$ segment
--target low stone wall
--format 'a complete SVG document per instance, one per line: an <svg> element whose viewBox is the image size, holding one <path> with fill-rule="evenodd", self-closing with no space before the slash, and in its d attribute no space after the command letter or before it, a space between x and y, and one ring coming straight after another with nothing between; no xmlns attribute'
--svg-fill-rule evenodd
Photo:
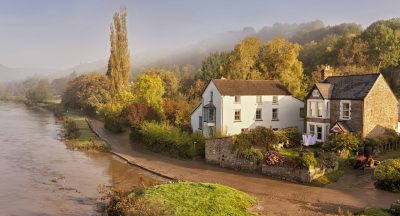
<svg viewBox="0 0 400 216"><path fill-rule="evenodd" d="M232 150L232 137L223 137L221 138L207 139L205 145L205 159L207 163L216 164L222 167L230 168L247 172L254 172L261 169L261 165L258 165L256 161L252 161L241 157L237 150Z"/></svg>
<svg viewBox="0 0 400 216"><path fill-rule="evenodd" d="M271 166L263 164L262 167L262 174L268 176L288 181L297 182L304 182L302 183L310 182L313 180L318 178L328 173L338 170L339 165L337 164L334 168L328 169L321 168L317 167L308 169L293 168L293 167L287 165L283 165Z"/></svg>

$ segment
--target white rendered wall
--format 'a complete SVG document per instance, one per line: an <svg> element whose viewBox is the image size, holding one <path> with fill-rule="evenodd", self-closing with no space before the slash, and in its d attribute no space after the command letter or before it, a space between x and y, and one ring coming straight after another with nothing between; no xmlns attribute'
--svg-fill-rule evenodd
<svg viewBox="0 0 400 216"><path fill-rule="evenodd" d="M197 107L195 111L191 114L191 127L193 131L194 132L199 130L199 116L202 116L202 106L203 108L202 103L201 105Z"/></svg>

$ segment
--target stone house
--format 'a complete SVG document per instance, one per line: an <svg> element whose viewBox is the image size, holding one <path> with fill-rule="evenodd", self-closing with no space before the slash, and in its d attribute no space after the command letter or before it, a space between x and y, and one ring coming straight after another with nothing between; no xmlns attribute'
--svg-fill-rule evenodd
<svg viewBox="0 0 400 216"><path fill-rule="evenodd" d="M231 135L238 134L245 130L260 126L271 128L275 130L290 127L298 127L302 132L304 124L304 119L303 115L304 109L304 102L299 100L292 96L289 92L279 81L271 80L237 80L213 79L207 86L202 95L202 103L195 109L191 115L191 124L193 131L202 131L205 137L211 137L214 135Z"/></svg>
<svg viewBox="0 0 400 216"><path fill-rule="evenodd" d="M307 115L306 120L306 132L317 136L317 142L323 142L331 135L340 133L355 132L362 138L368 138L383 134L386 129L393 129L397 131L398 127L398 101L396 97L382 75L379 73L371 74L340 76L332 76L333 71L328 68L321 71L322 82L314 84L306 98Z"/></svg>

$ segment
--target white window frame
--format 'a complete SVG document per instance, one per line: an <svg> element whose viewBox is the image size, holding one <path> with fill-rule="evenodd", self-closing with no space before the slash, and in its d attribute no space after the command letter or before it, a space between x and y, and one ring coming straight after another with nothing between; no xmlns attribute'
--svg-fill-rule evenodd
<svg viewBox="0 0 400 216"><path fill-rule="evenodd" d="M256 96L256 103L258 104L262 104L262 96Z"/></svg>
<svg viewBox="0 0 400 216"><path fill-rule="evenodd" d="M315 97L320 97L320 94L318 90L316 89L314 89L312 93L312 96Z"/></svg>
<svg viewBox="0 0 400 216"><path fill-rule="evenodd" d="M351 101L349 100L341 100L340 103L340 119L343 120L350 120L351 118ZM344 116L344 104L349 104L349 106L348 110L349 114L348 116Z"/></svg>
<svg viewBox="0 0 400 216"><path fill-rule="evenodd" d="M241 109L235 109L234 112L234 121L238 122L241 121ZM237 115L236 114L237 111L239 113L238 117L240 118L238 119L236 119Z"/></svg>
<svg viewBox="0 0 400 216"><path fill-rule="evenodd" d="M323 110L324 106L323 101L318 101L317 103L316 101L317 108L316 106L317 116L318 118L322 118L323 116Z"/></svg>
<svg viewBox="0 0 400 216"><path fill-rule="evenodd" d="M278 96L272 96L272 104L278 104L279 99Z"/></svg>
<svg viewBox="0 0 400 216"><path fill-rule="evenodd" d="M255 120L258 121L262 121L262 108L258 108L256 109ZM261 112L259 114L259 118L257 118L258 116L257 112Z"/></svg>
<svg viewBox="0 0 400 216"><path fill-rule="evenodd" d="M309 128L310 134L315 135L316 130L316 126L313 124L309 124ZM310 129L313 128L313 130Z"/></svg>
<svg viewBox="0 0 400 216"><path fill-rule="evenodd" d="M279 109L277 108L273 108L272 111L272 121L279 121ZM276 110L276 116L274 119L274 110Z"/></svg>
<svg viewBox="0 0 400 216"><path fill-rule="evenodd" d="M237 104L241 103L241 97L239 96L234 96L234 103L238 103Z"/></svg>

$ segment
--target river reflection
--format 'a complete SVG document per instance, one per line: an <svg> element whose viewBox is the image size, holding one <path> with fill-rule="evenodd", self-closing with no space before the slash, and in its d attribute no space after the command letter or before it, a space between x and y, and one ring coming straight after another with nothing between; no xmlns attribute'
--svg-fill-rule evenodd
<svg viewBox="0 0 400 216"><path fill-rule="evenodd" d="M0 215L100 215L96 210L99 195L97 191L99 185L112 185L120 189L128 190L143 184L150 185L163 180L138 168L128 165L116 157L106 153L72 151L67 149L65 144L59 138L61 127L50 112L29 109L23 104L0 102Z"/></svg>

